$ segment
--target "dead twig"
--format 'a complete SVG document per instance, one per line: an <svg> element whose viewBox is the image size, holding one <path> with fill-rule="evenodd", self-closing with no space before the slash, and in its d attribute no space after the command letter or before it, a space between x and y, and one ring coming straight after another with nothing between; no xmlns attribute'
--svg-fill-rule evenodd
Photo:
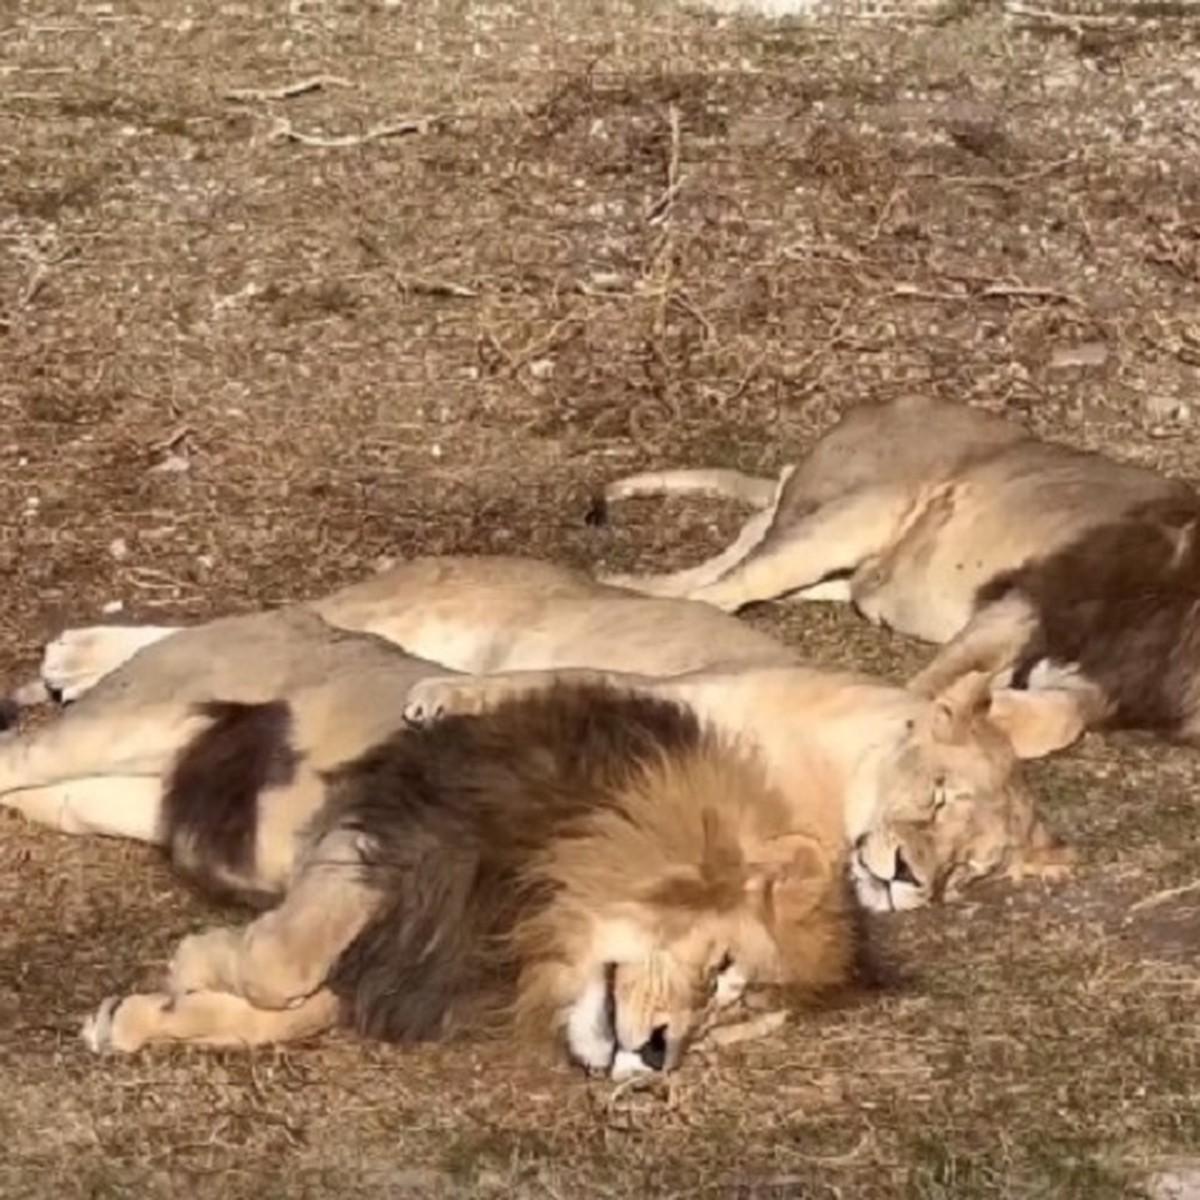
<svg viewBox="0 0 1200 1200"><path fill-rule="evenodd" d="M1200 890L1200 880L1196 880L1186 884L1161 890L1150 895L1132 904L1129 909L1129 913L1134 913L1158 906L1162 904Z"/></svg>
<svg viewBox="0 0 1200 1200"><path fill-rule="evenodd" d="M226 100L246 102L284 100L332 87L350 88L354 86L352 82L340 77L328 75L318 75L275 88L248 88L232 89L224 93L222 98Z"/></svg>
<svg viewBox="0 0 1200 1200"><path fill-rule="evenodd" d="M285 118L277 121L269 136L269 141L289 141L307 146L323 148L343 148L356 146L387 138L426 133L442 124L448 118L440 117L416 117L375 125L362 134L330 136L306 133L295 129Z"/></svg>
<svg viewBox="0 0 1200 1200"><path fill-rule="evenodd" d="M647 212L647 223L651 225L665 224L670 219L674 201L684 181L680 175L680 158L681 136L680 113L677 105L672 104L668 107L669 151L666 173L666 187Z"/></svg>
<svg viewBox="0 0 1200 1200"><path fill-rule="evenodd" d="M463 298L463 299L476 298L479 294L477 289L450 281L413 278L397 276L395 281L397 285L405 294L424 295L436 297Z"/></svg>
<svg viewBox="0 0 1200 1200"><path fill-rule="evenodd" d="M787 1024L788 1016L787 1010L776 1010L733 1024L714 1027L706 1033L705 1041L713 1046L723 1048L751 1041L760 1040L782 1029Z"/></svg>
<svg viewBox="0 0 1200 1200"><path fill-rule="evenodd" d="M976 295L980 298L1017 298L1038 299L1084 307L1082 301L1073 295L1056 289L1022 285L994 284L986 287Z"/></svg>

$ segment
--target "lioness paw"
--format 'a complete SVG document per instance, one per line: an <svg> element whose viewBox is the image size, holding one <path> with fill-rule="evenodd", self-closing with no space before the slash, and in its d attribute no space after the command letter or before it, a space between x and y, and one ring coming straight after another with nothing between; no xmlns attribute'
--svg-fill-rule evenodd
<svg viewBox="0 0 1200 1200"><path fill-rule="evenodd" d="M481 712L485 706L485 689L476 681L466 681L451 677L432 677L418 681L410 690L403 713L403 718L407 724L418 727L429 725L445 716L453 714L473 714Z"/></svg>
<svg viewBox="0 0 1200 1200"><path fill-rule="evenodd" d="M143 996L126 998L112 996L105 999L94 1013L84 1021L81 1031L81 1037L87 1047L95 1054L104 1054L109 1052L132 1053L141 1048L146 1039L137 1032L136 1022L129 1019L131 1015L130 1004L136 1001L151 1001L164 1005L170 1002L168 998Z"/></svg>

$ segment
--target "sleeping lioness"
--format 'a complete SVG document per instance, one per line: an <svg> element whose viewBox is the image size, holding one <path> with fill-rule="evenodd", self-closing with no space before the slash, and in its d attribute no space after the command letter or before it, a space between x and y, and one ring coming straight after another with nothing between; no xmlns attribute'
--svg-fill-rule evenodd
<svg viewBox="0 0 1200 1200"><path fill-rule="evenodd" d="M706 605L639 598L551 564L508 558L417 559L310 604L183 629L102 627L66 633L46 650L43 687L75 700L58 721L0 745L0 803L63 831L157 839L163 781L181 748L211 722L197 706L210 702L289 703L313 769L331 769L395 729L404 717L426 719L447 707L478 706L444 671L479 673L493 690L538 686L550 677L601 672L613 682L685 703L717 729L760 755L772 782L826 841L850 846L860 898L874 910L910 908L956 892L975 877L1059 871L1065 858L1039 820L1017 759L1046 754L1078 736L1075 713L1051 697L988 690L970 676L931 698L871 677L806 666L777 641ZM266 819L255 868L274 879L287 869ZM390 642L425 660L419 676L395 670L377 648ZM818 813L803 781L816 761L832 780Z"/></svg>
<svg viewBox="0 0 1200 1200"><path fill-rule="evenodd" d="M1190 485L1137 466L1036 439L1016 424L962 404L907 398L893 404L856 406L775 482L726 471L664 471L612 483L605 498L699 491L731 496L759 508L733 546L709 561L674 574L610 579L643 594L692 598L728 611L773 598L850 601L868 620L944 647L911 686L932 696L966 672L985 671L1004 686L1069 692L1087 726L1135 728L1200 740L1200 498Z"/></svg>

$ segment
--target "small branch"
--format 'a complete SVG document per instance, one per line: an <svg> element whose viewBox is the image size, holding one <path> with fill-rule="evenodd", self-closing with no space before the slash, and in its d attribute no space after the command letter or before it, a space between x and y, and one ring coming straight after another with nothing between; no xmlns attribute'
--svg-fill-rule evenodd
<svg viewBox="0 0 1200 1200"><path fill-rule="evenodd" d="M683 183L679 173L681 133L679 107L672 103L668 109L668 116L670 145L666 176L666 186L659 198L652 204L647 214L647 222L651 225L663 224L669 220L674 201Z"/></svg>
<svg viewBox="0 0 1200 1200"><path fill-rule="evenodd" d="M324 148L343 148L356 146L385 138L427 133L446 118L435 117L407 118L405 120L373 126L361 135L329 136L305 133L294 129L290 123L283 119L278 121L269 136L270 141L289 141L308 146Z"/></svg>
<svg viewBox="0 0 1200 1200"><path fill-rule="evenodd" d="M1200 879L1186 884L1158 891L1134 903L1129 907L1128 912L1133 913L1158 906L1162 904L1200 890Z"/></svg>
<svg viewBox="0 0 1200 1200"><path fill-rule="evenodd" d="M274 101L290 99L302 95L332 87L340 87L349 88L354 86L352 82L340 77L325 75L318 75L273 89L248 88L231 90L224 93L222 99L247 102L254 101Z"/></svg>
<svg viewBox="0 0 1200 1200"><path fill-rule="evenodd" d="M705 1035L705 1042L714 1046L722 1048L764 1038L781 1030L787 1024L788 1016L786 1009L769 1012L735 1024L714 1027Z"/></svg>
<svg viewBox="0 0 1200 1200"><path fill-rule="evenodd" d="M977 294L981 298L1018 298L1041 299L1083 307L1082 301L1070 294L1058 290L1031 286L996 284L987 287Z"/></svg>
<svg viewBox="0 0 1200 1200"><path fill-rule="evenodd" d="M397 277L396 284L404 292L419 295L468 299L477 297L479 292L474 288L450 281Z"/></svg>

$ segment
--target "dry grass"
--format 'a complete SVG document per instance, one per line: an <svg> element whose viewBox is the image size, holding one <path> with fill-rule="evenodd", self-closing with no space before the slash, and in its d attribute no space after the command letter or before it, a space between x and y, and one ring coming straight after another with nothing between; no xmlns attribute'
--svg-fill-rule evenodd
<svg viewBox="0 0 1200 1200"><path fill-rule="evenodd" d="M717 545L733 514L700 506L628 507L607 532L583 526L587 494L603 479L634 466L691 460L773 468L850 400L917 387L1024 413L1044 432L1197 475L1197 425L1171 415L1176 399L1195 401L1200 347L1200 164L1194 43L1097 35L1018 41L980 4L936 29L813 32L707 19L648 3L335 3L192 5L170 0L101 5L40 0L0 15L0 558L8 584L0 625L0 667L13 674L32 665L40 637L117 599L142 618L207 614L315 593L361 574L379 554L517 550L612 566L680 564ZM1200 1146L1195 891L1130 905L1197 877L1195 757L1128 739L1096 740L1037 771L1053 822L1077 836L1087 860L1077 882L880 924L909 980L890 999L691 1064L667 1096L622 1096L485 1047L411 1052L341 1043L264 1055L164 1053L100 1064L75 1039L78 1018L106 992L146 979L175 937L205 917L138 847L69 842L4 819L0 842L0 1193L6 1197L305 1196L427 1196L1130 1197L1151 1170ZM836 611L755 614L819 656L899 674L923 653ZM419 129L326 149L284 136L363 134L414 117ZM285 99L227 97L235 89L274 89L321 74L347 80ZM1102 364L1056 366L1064 351L1097 342Z"/></svg>

